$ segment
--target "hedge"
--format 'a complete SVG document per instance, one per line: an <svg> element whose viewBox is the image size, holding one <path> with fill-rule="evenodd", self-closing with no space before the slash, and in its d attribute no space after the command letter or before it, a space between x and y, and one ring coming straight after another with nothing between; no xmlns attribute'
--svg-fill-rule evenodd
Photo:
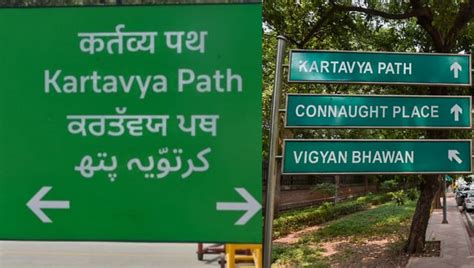
<svg viewBox="0 0 474 268"><path fill-rule="evenodd" d="M335 205L327 202L317 207L309 208L285 213L273 221L273 238L279 238L293 232L301 230L308 227L321 224L356 212L365 210L369 208L373 205L377 205L385 203L391 200L391 196L389 192L382 194L369 194L355 199L343 201Z"/></svg>

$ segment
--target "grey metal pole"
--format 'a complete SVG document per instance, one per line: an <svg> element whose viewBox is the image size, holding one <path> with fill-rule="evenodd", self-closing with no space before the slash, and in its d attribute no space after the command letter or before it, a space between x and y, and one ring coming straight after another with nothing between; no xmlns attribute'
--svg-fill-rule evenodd
<svg viewBox="0 0 474 268"><path fill-rule="evenodd" d="M277 146L279 130L278 121L279 123L279 107L281 95L281 87L283 72L283 65L286 43L286 38L282 36L278 36L275 77L274 82L272 106L271 128L270 133L269 163L268 172L266 198L266 207L264 231L264 235L263 268L271 268L272 242L272 235L274 211L274 203L276 183L276 162Z"/></svg>
<svg viewBox="0 0 474 268"><path fill-rule="evenodd" d="M446 192L446 179L447 178L443 177L443 183L442 181L443 191L443 217L442 224L448 224L447 217L447 209Z"/></svg>

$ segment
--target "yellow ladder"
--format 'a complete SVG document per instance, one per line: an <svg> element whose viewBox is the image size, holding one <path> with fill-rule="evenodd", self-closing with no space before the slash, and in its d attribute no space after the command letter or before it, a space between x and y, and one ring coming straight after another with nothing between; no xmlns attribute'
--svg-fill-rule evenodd
<svg viewBox="0 0 474 268"><path fill-rule="evenodd" d="M226 244L225 246L226 256L227 268L235 268L236 262L243 261L253 261L255 268L262 268L262 244ZM249 250L251 253L251 255L246 255L236 254L236 250Z"/></svg>

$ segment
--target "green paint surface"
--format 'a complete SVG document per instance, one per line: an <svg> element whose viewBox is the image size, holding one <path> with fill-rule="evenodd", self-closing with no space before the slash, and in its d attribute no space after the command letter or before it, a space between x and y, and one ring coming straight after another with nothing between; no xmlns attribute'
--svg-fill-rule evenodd
<svg viewBox="0 0 474 268"><path fill-rule="evenodd" d="M385 96L379 95L375 96L339 95L288 95L286 125L290 127L332 127L351 128L372 127L421 128L471 128L471 100L470 96L442 97L416 96Z"/></svg>
<svg viewBox="0 0 474 268"><path fill-rule="evenodd" d="M245 202L235 188L243 188L260 204L262 195L261 176L261 4L242 5L182 5L113 7L0 9L0 18L0 136L0 240L78 240L186 242L199 241L261 243L262 236L261 210L243 225L235 225L245 211L217 211L217 202ZM112 46L113 55L105 49L92 54L81 51L79 33L115 33L117 25L125 25L120 30L124 33L156 32L154 52L125 50L120 54L116 45ZM44 186L52 187L42 200L47 201L69 200L70 209L43 209L52 223L44 223L25 205ZM67 129L71 121L67 116L105 116L113 116L106 120L106 132L101 134L97 125L85 135L72 133ZM192 115L214 116L216 123L215 133L202 130L198 120L195 134L182 130L190 128ZM168 116L166 133L149 131L147 121L135 121L137 116ZM186 40L195 38L191 32L206 32L204 50L187 49ZM181 51L167 45L166 32L183 32ZM59 90L50 84L49 93L44 84L58 72ZM77 168L82 163L95 171L92 176L81 174ZM90 78L94 73L102 78L96 85ZM182 70L182 90L179 89L179 70ZM139 87L148 85L148 91L143 95ZM78 80L78 89L74 93L73 81ZM128 131L138 127L142 129L142 133ZM113 92L113 81L115 76L117 92ZM81 78L84 83L84 92L80 91ZM93 162L88 164L86 156L90 156ZM186 120L181 126L180 116ZM177 42L176 35L170 43ZM130 90L125 89L130 81Z"/></svg>
<svg viewBox="0 0 474 268"><path fill-rule="evenodd" d="M342 140L285 140L283 160L283 173L288 174L377 174L386 173L390 174L405 173L471 173L471 140ZM453 153L457 156L448 156Z"/></svg>
<svg viewBox="0 0 474 268"><path fill-rule="evenodd" d="M415 84L438 85L471 86L471 55L449 54L399 53L355 52L331 51L315 51L293 50L290 54L289 82L351 83L374 84Z"/></svg>

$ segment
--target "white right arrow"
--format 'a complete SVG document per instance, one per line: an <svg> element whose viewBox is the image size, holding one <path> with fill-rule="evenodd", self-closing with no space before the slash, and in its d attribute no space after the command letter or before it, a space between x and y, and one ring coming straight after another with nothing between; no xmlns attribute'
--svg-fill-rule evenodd
<svg viewBox="0 0 474 268"><path fill-rule="evenodd" d="M51 219L44 213L42 209L70 209L70 201L45 201L41 199L53 188L50 186L44 186L30 199L26 205L30 208L33 213L44 223L52 223Z"/></svg>
<svg viewBox="0 0 474 268"><path fill-rule="evenodd" d="M240 218L234 225L244 225L262 208L259 202L251 196L245 188L235 188L236 191L244 198L246 202L242 203L218 202L216 208L217 210L226 211L246 211L246 213L242 216Z"/></svg>
<svg viewBox="0 0 474 268"><path fill-rule="evenodd" d="M450 71L453 71L454 73L454 78L458 79L458 72L463 70L462 69L461 65L457 62L454 62L450 67Z"/></svg>
<svg viewBox="0 0 474 268"><path fill-rule="evenodd" d="M452 162L454 160L459 164L461 164L463 162L459 157L459 152L456 150L448 150L448 159Z"/></svg>
<svg viewBox="0 0 474 268"><path fill-rule="evenodd" d="M459 114L462 114L463 111L461 107L457 104L456 104L451 108L450 113L453 114L454 112L454 121L459 121Z"/></svg>

